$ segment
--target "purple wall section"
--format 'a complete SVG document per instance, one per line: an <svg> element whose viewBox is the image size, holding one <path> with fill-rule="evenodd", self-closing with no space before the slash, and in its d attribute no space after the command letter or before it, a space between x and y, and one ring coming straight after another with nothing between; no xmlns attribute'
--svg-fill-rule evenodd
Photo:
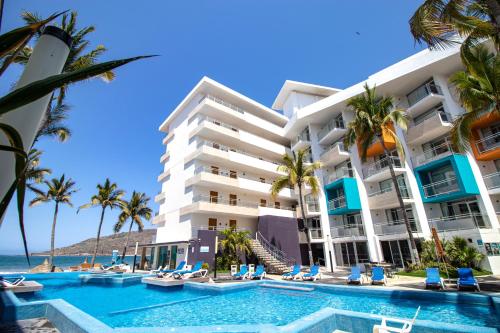
<svg viewBox="0 0 500 333"><path fill-rule="evenodd" d="M260 216L258 222L258 230L262 235L265 238L272 244L286 253L289 258L293 258L298 265L302 263L299 243L297 219L293 218L274 216L267 215L265 216Z"/></svg>
<svg viewBox="0 0 500 333"><path fill-rule="evenodd" d="M198 230L198 241L194 241L189 245L188 264L193 265L198 261L202 261L209 264L211 270L215 264L215 239L218 231L206 230ZM200 252L201 247L208 248L208 252Z"/></svg>

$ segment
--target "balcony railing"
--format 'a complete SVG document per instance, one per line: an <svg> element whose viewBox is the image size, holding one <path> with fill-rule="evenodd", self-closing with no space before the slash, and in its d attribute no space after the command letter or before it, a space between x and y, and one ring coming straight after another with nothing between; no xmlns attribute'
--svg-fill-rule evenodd
<svg viewBox="0 0 500 333"><path fill-rule="evenodd" d="M324 179L324 183L327 184L331 183L339 179L346 177L352 177L354 176L353 169L347 167L344 167L337 169L331 174L325 176Z"/></svg>
<svg viewBox="0 0 500 333"><path fill-rule="evenodd" d="M259 207L264 207L285 210L290 210L294 211L296 209L292 207L281 206L277 206L273 203L269 203L263 204L261 201L260 203L248 201L243 201L239 199L228 199L221 196L198 195L193 197L193 203L200 202L205 202L213 204L227 205L240 207L253 208L257 209Z"/></svg>
<svg viewBox="0 0 500 333"><path fill-rule="evenodd" d="M311 201L307 202L306 200L306 204L307 206L308 212L320 212L320 208L319 204L317 200L313 200L315 201Z"/></svg>
<svg viewBox="0 0 500 333"><path fill-rule="evenodd" d="M456 177L447 177L446 179L428 184L423 185L424 195L428 198L446 194L454 192L459 190L459 186Z"/></svg>
<svg viewBox="0 0 500 333"><path fill-rule="evenodd" d="M480 154L493 150L494 150L500 147L500 132L498 132L479 140L475 142L477 149Z"/></svg>
<svg viewBox="0 0 500 333"><path fill-rule="evenodd" d="M239 107L225 101L217 97L215 97L211 95L207 95L202 98L199 103L201 103L206 99L210 100L227 107L242 114L246 111L244 110Z"/></svg>
<svg viewBox="0 0 500 333"><path fill-rule="evenodd" d="M444 122L451 123L453 118L452 118L451 114L450 114L446 112L442 109L442 106L438 107L440 108L436 108L435 112L430 112L423 117L419 117L419 118L413 120L413 126L417 126L432 118L436 116L436 114L437 114L442 122Z"/></svg>
<svg viewBox="0 0 500 333"><path fill-rule="evenodd" d="M251 232L251 229L246 227L241 227L221 226L213 226L205 225L201 225L199 226L194 226L191 228L194 233L194 231L203 230L219 231L229 230L242 231L246 231Z"/></svg>
<svg viewBox="0 0 500 333"><path fill-rule="evenodd" d="M204 172L224 177L235 179L241 178L252 181L268 184L272 184L274 182L269 179L264 179L266 178L260 179L253 179L249 178L246 174L235 170L230 170L222 168L214 168L206 166L199 166L194 170L194 175L200 174ZM286 188L293 189L294 187L290 185Z"/></svg>
<svg viewBox="0 0 500 333"><path fill-rule="evenodd" d="M322 233L322 229L320 228L309 228L309 231L311 239L321 239L323 238Z"/></svg>
<svg viewBox="0 0 500 333"><path fill-rule="evenodd" d="M305 128L302 132L293 139L291 141L291 147L295 146L297 143L301 141L306 142L310 142L310 136L308 128Z"/></svg>
<svg viewBox="0 0 500 333"><path fill-rule="evenodd" d="M418 166L441 158L445 157L454 153L451 143L447 142L438 145L430 149L426 150L421 154L414 157L413 160L414 166Z"/></svg>
<svg viewBox="0 0 500 333"><path fill-rule="evenodd" d="M406 225L404 220L393 220L395 221L374 222L374 231L376 235L387 235L402 234L406 234L407 230ZM420 232L420 227L416 222L414 218L409 218L410 226L412 232Z"/></svg>
<svg viewBox="0 0 500 333"><path fill-rule="evenodd" d="M334 142L334 143L330 145L326 148L325 149L323 153L321 153L321 157L322 157L337 147L342 152L347 152L343 143L344 142L339 141L338 142Z"/></svg>
<svg viewBox="0 0 500 333"><path fill-rule="evenodd" d="M333 210L341 208L346 207L346 201L344 196L340 196L340 197L332 199L328 201L328 210Z"/></svg>
<svg viewBox="0 0 500 333"><path fill-rule="evenodd" d="M197 147L198 148L205 146L217 149L222 151L229 152L229 151L238 153L264 161L277 165L279 165L280 164L275 161L265 159L259 156L254 155L244 151L221 144L216 142L206 140L202 140L198 142Z"/></svg>
<svg viewBox="0 0 500 333"><path fill-rule="evenodd" d="M373 197L385 194L386 193L395 192L395 188L394 185L391 185L390 187L377 191L372 192L368 193L368 197ZM403 199L410 199L410 193L407 187L405 186L401 186L400 184L399 188L401 195Z"/></svg>
<svg viewBox="0 0 500 333"><path fill-rule="evenodd" d="M329 132L335 129L345 129L345 125L343 119L337 119L339 118L335 119L331 119L317 134L318 140L322 140Z"/></svg>
<svg viewBox="0 0 500 333"><path fill-rule="evenodd" d="M199 119L199 123L206 121L210 123L214 124L221 127L229 129L235 132L239 132L239 129L229 124L225 123L213 118L206 116L201 116Z"/></svg>
<svg viewBox="0 0 500 333"><path fill-rule="evenodd" d="M442 92L440 87L432 81L431 81L417 88L411 92L407 95L408 102L410 107L414 105L421 100L428 96L432 94L442 95Z"/></svg>
<svg viewBox="0 0 500 333"><path fill-rule="evenodd" d="M484 181L486 186L488 190L497 189L495 188L500 188L500 172L495 172L497 173L494 173L483 176Z"/></svg>
<svg viewBox="0 0 500 333"><path fill-rule="evenodd" d="M491 228L488 218L480 213L471 213L467 214L463 214L441 217L442 218L429 219L429 223L431 227L435 227L439 231L452 231L465 230L482 229L486 229Z"/></svg>
<svg viewBox="0 0 500 333"><path fill-rule="evenodd" d="M345 224L347 225L343 225L335 226L330 228L332 238L340 238L349 237L362 236L366 236L366 235L363 224Z"/></svg>
<svg viewBox="0 0 500 333"><path fill-rule="evenodd" d="M367 178L383 171L389 169L389 165L391 164L396 168L400 168L402 167L402 163L399 157L393 156L388 156L384 158L363 168L363 172L364 178Z"/></svg>

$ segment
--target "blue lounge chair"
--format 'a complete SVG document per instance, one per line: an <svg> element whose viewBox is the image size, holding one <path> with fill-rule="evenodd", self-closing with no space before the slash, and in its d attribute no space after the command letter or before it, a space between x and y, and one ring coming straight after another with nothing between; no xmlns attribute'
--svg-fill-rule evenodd
<svg viewBox="0 0 500 333"><path fill-rule="evenodd" d="M471 287L480 291L480 288L478 283L476 279L474 278L472 269L470 268L459 268L457 271L459 277L457 281L457 286L458 290L460 290L465 287L465 288L469 288Z"/></svg>
<svg viewBox="0 0 500 333"><path fill-rule="evenodd" d="M177 271L172 273L172 276L177 279L186 279L197 276L204 277L206 276L208 271L206 269L202 269L203 263L202 261L198 261L195 265L191 270L185 270Z"/></svg>
<svg viewBox="0 0 500 333"><path fill-rule="evenodd" d="M282 275L282 279L294 279L299 276L301 272L300 271L301 266L296 264L295 266L294 264L292 271L284 274Z"/></svg>
<svg viewBox="0 0 500 333"><path fill-rule="evenodd" d="M310 271L309 273L305 273L302 277L303 280L310 280L314 281L317 279L321 278L320 267L319 265L313 265L312 267L311 265Z"/></svg>
<svg viewBox="0 0 500 333"><path fill-rule="evenodd" d="M386 279L383 267L373 267L372 271L372 275L371 280L372 280L371 284L381 284L386 285Z"/></svg>
<svg viewBox="0 0 500 333"><path fill-rule="evenodd" d="M249 276L248 266L247 265L243 265L242 267L241 265L240 271L232 275L233 279L239 279L243 280Z"/></svg>
<svg viewBox="0 0 500 333"><path fill-rule="evenodd" d="M185 265L186 265L186 261L181 261L178 266L174 269L160 269L157 275L158 277L171 276L173 273L182 271L183 270ZM165 268L167 267L166 265Z"/></svg>
<svg viewBox="0 0 500 333"><path fill-rule="evenodd" d="M443 279L440 276L439 269L437 268L427 268L426 271L426 275L425 286L427 290L430 287L435 287L443 289L445 288Z"/></svg>
<svg viewBox="0 0 500 333"><path fill-rule="evenodd" d="M15 287L21 285L25 278L24 276L16 276L4 277L0 276L0 286L6 288Z"/></svg>
<svg viewBox="0 0 500 333"><path fill-rule="evenodd" d="M256 271L251 275L251 279L261 279L261 281L264 277L265 279L266 273L263 265L259 265L256 267Z"/></svg>
<svg viewBox="0 0 500 333"><path fill-rule="evenodd" d="M361 270L359 266L353 266L351 269L351 273L347 278L347 284L356 283L362 284L363 277L361 273Z"/></svg>

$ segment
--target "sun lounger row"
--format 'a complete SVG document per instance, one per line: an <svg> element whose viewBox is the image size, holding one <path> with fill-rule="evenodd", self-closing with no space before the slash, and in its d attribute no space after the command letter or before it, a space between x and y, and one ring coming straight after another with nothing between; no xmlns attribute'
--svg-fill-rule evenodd
<svg viewBox="0 0 500 333"><path fill-rule="evenodd" d="M185 269L186 265L186 261L181 261L178 266L174 269L165 269L167 266L163 269L160 267L159 269L150 271L153 274L157 274L157 278L165 278L172 277L176 279L188 279L192 277L205 277L209 271L203 268L203 262L199 261L190 269Z"/></svg>
<svg viewBox="0 0 500 333"><path fill-rule="evenodd" d="M255 272L251 273L248 266L247 265L243 265L240 267L240 271L232 274L232 278L235 279L242 279L240 280L249 279L258 279L262 280L266 276L266 272L263 265L257 265Z"/></svg>
<svg viewBox="0 0 500 333"><path fill-rule="evenodd" d="M286 273L282 275L282 279L289 280L298 280L300 279L305 280L316 281L316 279L320 279L321 277L320 269L319 265L315 265L311 266L309 272L305 273L301 272L301 266L297 264L295 265L294 265L290 272Z"/></svg>

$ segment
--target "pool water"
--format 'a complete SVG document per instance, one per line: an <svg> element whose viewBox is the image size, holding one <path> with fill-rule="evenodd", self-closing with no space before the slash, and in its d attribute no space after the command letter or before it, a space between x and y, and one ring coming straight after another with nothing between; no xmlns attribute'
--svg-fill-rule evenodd
<svg viewBox="0 0 500 333"><path fill-rule="evenodd" d="M492 307L483 305L444 303L439 303L419 300L399 299L342 291L320 291L304 292L254 286L242 290L220 293L185 287L170 289L151 287L142 284L120 287L114 287L95 285L82 285L76 276L67 276L59 278L38 279L44 286L43 291L19 297L25 301L55 299L63 299L112 327L160 327L241 324L265 324L284 325L326 307L396 317L412 318L419 304L421 309L418 319L422 319L476 326L499 327L499 320Z"/></svg>

